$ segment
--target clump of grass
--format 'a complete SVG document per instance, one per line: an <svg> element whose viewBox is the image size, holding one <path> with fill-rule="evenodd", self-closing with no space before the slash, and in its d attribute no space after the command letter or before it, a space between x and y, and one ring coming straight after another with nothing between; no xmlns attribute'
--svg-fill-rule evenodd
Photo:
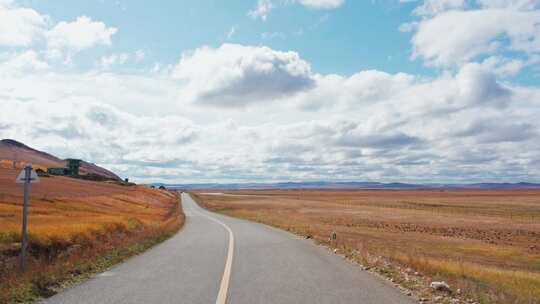
<svg viewBox="0 0 540 304"><path fill-rule="evenodd" d="M20 239L20 234L14 231L9 231L5 232L0 232L0 243L7 243L14 242Z"/></svg>

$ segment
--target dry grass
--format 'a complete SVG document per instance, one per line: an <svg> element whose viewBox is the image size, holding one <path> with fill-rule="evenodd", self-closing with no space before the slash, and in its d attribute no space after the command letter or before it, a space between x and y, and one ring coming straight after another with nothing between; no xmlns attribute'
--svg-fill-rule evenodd
<svg viewBox="0 0 540 304"><path fill-rule="evenodd" d="M351 191L329 190L274 190L270 191L233 191L228 193L245 196L219 196L198 194L201 202L206 208L226 214L269 224L316 240L334 247L365 264L376 263L382 258L395 268L386 271L397 275L408 267L425 275L427 279L443 279L451 283L454 290L462 289L467 297L471 297L482 303L540 303L540 190L499 190L412 191L366 190ZM329 242L329 236L334 231L338 234L337 242ZM404 279L403 285L410 287Z"/></svg>
<svg viewBox="0 0 540 304"><path fill-rule="evenodd" d="M41 183L31 185L28 229L29 237L29 272L21 275L17 268L21 223L22 185L13 183L19 170L9 169L9 165L0 167L0 303L26 301L32 300L39 296L49 296L69 282L93 272L101 270L162 240L179 229L184 220L177 194L138 186L124 186L113 183L87 181L62 177L41 177Z"/></svg>

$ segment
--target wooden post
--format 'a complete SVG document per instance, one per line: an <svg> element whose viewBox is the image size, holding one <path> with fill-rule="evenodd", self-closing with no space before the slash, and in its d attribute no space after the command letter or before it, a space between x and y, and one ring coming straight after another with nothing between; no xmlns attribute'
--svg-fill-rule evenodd
<svg viewBox="0 0 540 304"><path fill-rule="evenodd" d="M20 264L20 268L23 273L26 269L26 262L25 258L27 246L27 227L28 205L28 197L30 181L32 167L30 164L25 166L24 189L23 214L22 215L22 230L21 234L22 238L21 245Z"/></svg>

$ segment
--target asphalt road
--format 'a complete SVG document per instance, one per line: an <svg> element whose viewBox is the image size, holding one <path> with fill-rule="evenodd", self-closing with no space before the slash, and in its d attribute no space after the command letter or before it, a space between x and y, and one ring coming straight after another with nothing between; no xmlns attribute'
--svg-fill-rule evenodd
<svg viewBox="0 0 540 304"><path fill-rule="evenodd" d="M259 224L211 213L199 207L186 193L181 196L187 221L182 231L167 241L88 281L44 301L44 303L192 303L232 303L236 304L277 303L356 303L369 304L400 303L414 303L414 301L380 279L321 247L294 235Z"/></svg>

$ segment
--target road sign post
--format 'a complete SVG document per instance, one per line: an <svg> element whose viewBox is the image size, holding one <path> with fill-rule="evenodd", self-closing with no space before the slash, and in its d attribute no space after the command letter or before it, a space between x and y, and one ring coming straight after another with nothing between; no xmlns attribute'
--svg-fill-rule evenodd
<svg viewBox="0 0 540 304"><path fill-rule="evenodd" d="M22 220L21 243L20 266L21 271L26 271L26 258L25 258L27 247L27 223L28 211L29 189L30 183L39 183L39 178L36 173L33 169L31 162L25 166L17 178L15 183L24 183L23 204Z"/></svg>
<svg viewBox="0 0 540 304"><path fill-rule="evenodd" d="M27 246L27 224L28 202L28 196L30 180L30 173L32 169L31 166L26 166L24 169L25 173L24 192L23 212L22 225L22 234L21 232L22 238L20 269L24 272L26 267L25 262L25 257Z"/></svg>

